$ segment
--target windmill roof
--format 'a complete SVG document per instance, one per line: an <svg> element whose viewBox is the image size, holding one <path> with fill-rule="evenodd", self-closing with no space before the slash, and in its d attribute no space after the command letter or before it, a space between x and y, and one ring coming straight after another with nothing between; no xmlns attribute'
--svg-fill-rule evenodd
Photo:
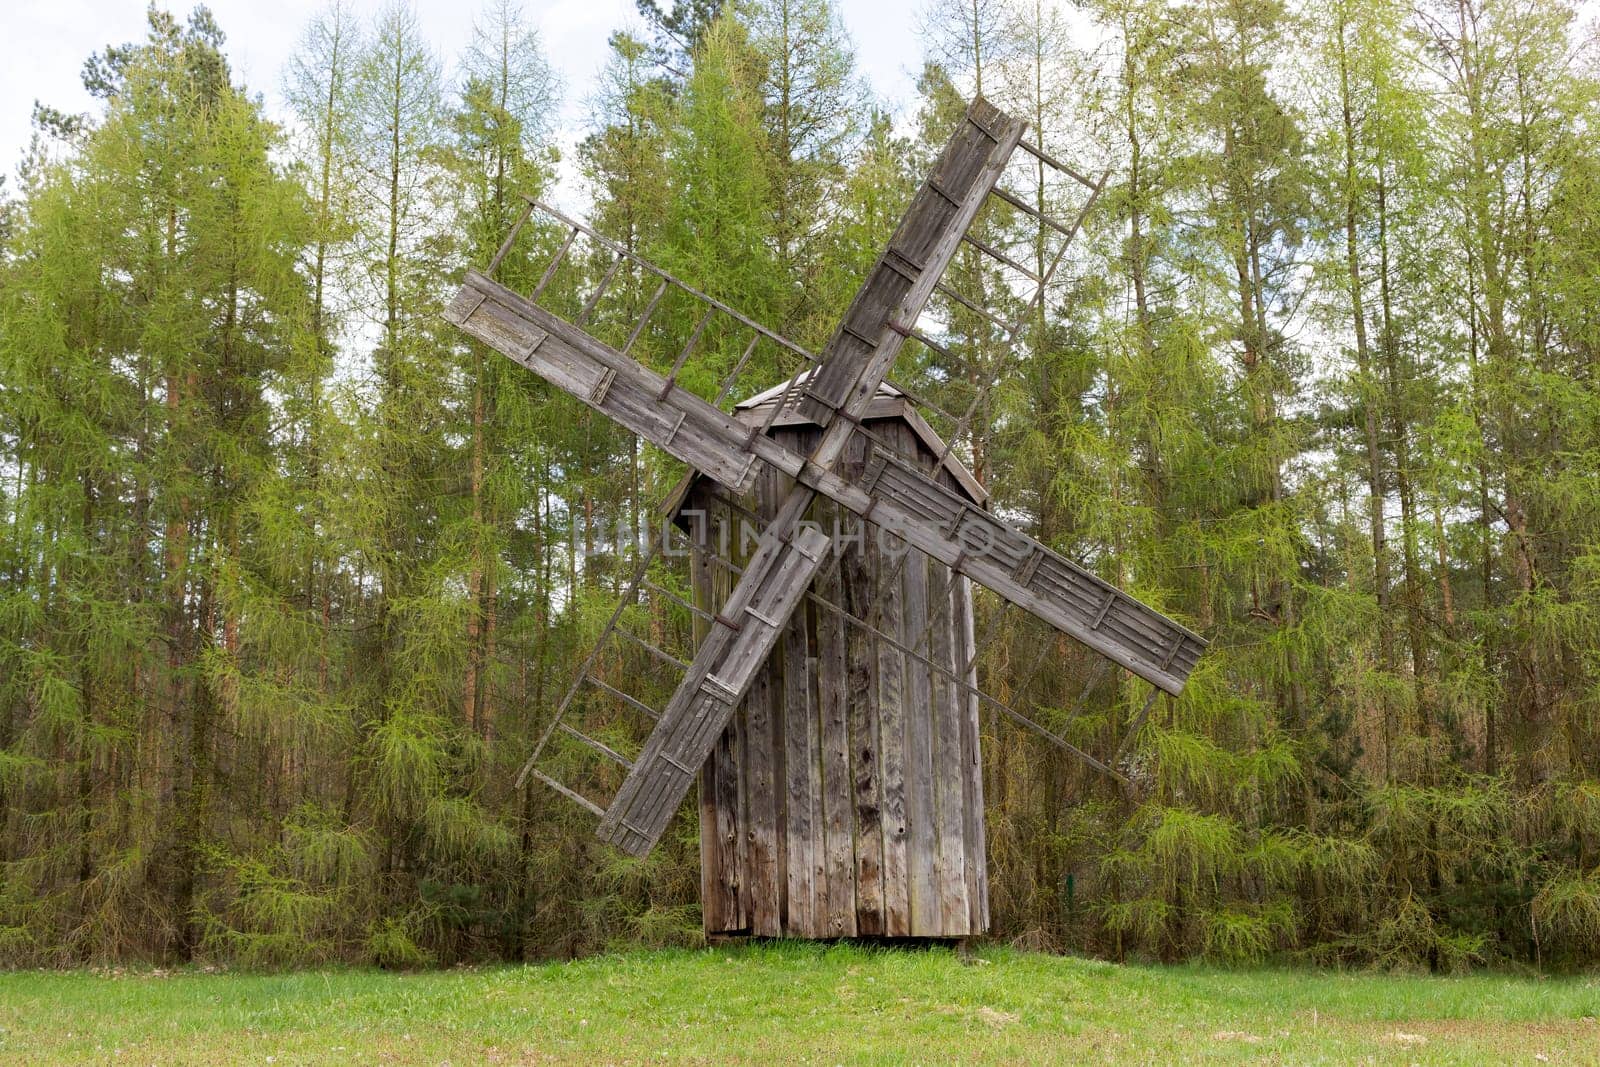
<svg viewBox="0 0 1600 1067"><path fill-rule="evenodd" d="M787 389L791 389L791 394L797 396L796 390L805 385L815 370L807 368L788 381L782 382L735 404L735 411L749 410L776 401ZM875 399L881 397L902 397L907 394L885 379L879 386L874 395Z"/></svg>
<svg viewBox="0 0 1600 1067"><path fill-rule="evenodd" d="M979 506L986 506L989 492L951 450L947 452L946 444L918 411L915 401L895 385L886 381L879 385L863 417L863 421L899 419L910 428L925 448L935 456L943 456L942 466L966 495ZM780 397L788 390L790 399L772 420L772 426L815 425L815 421L799 412L799 404L802 388L812 372L808 370L790 379L735 404L734 416L748 425L762 425ZM693 487L704 475L692 468L662 504L664 514L675 515Z"/></svg>

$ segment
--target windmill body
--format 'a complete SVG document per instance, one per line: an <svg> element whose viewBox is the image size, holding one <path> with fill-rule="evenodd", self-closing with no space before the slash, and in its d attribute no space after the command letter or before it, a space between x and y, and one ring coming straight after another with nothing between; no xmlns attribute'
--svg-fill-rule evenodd
<svg viewBox="0 0 1600 1067"><path fill-rule="evenodd" d="M976 681L972 584L945 564L913 550L889 528L867 522L824 498L814 501L805 519L828 533L835 546L811 583L808 610L796 610L699 774L702 916L708 936L746 935L822 939L853 936L960 938L989 928L977 696L955 680ZM794 480L769 469L741 499L701 475L690 477L671 502L681 527L691 532L694 601L709 614L724 602L749 553L740 550L751 524L769 523L793 488ZM988 496L901 392L885 382L863 416L872 435L855 437L839 461L841 475L858 478L884 449L981 507ZM794 404L774 413L779 387L739 404L734 416L748 425L769 425L765 433L798 452L810 452L822 430ZM837 604L843 613L818 610L821 603Z"/></svg>

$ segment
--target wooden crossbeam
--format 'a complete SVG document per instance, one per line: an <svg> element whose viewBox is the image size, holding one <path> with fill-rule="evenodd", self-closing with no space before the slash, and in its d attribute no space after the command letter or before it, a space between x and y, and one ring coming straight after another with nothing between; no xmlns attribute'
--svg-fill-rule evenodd
<svg viewBox="0 0 1600 1067"><path fill-rule="evenodd" d="M1038 146L1024 138L1018 146L1047 165L1063 173L1087 187L1092 189L1097 187L1095 182L1075 169L1046 152Z"/></svg>
<svg viewBox="0 0 1600 1067"><path fill-rule="evenodd" d="M543 291L549 284L554 277L559 267L578 236L579 230L575 227L570 230L559 249L546 268L538 282L530 293L529 299L536 302Z"/></svg>
<svg viewBox="0 0 1600 1067"><path fill-rule="evenodd" d="M1033 270L1025 266L1007 254L970 234L965 234L963 240L994 260L1020 273L1037 284L1042 280L1040 275Z"/></svg>
<svg viewBox="0 0 1600 1067"><path fill-rule="evenodd" d="M627 355L643 332L657 307L669 288L668 280L663 280L654 292L633 328L622 349L622 354Z"/></svg>
<svg viewBox="0 0 1600 1067"><path fill-rule="evenodd" d="M599 302L609 287L616 274L624 261L624 257L619 254L614 256L608 268L587 300L574 321L576 325L582 326L586 325ZM533 209L531 203L529 210Z"/></svg>
<svg viewBox="0 0 1600 1067"><path fill-rule="evenodd" d="M938 291L953 299L975 313L987 319L1003 330L1009 330L1011 325L1008 321L978 303L974 300L951 287L941 282L936 287Z"/></svg>
<svg viewBox="0 0 1600 1067"><path fill-rule="evenodd" d="M716 312L716 308L707 308L697 323L674 363L658 396L658 400L664 400L676 385L676 380L698 343L710 321Z"/></svg>
<svg viewBox="0 0 1600 1067"><path fill-rule="evenodd" d="M590 674L585 673L584 681L598 689L619 699L641 713L652 721L658 721L661 715L658 711L631 695Z"/></svg>
<svg viewBox="0 0 1600 1067"><path fill-rule="evenodd" d="M633 762L623 755L603 742L580 731L566 723L562 723L559 728L566 734L570 736L626 769L630 769L634 766Z"/></svg>
<svg viewBox="0 0 1600 1067"><path fill-rule="evenodd" d="M726 398L733 388L753 356L757 346L763 335L759 331L752 335L749 344L736 362L734 367L720 388L714 402L720 405Z"/></svg>
<svg viewBox="0 0 1600 1067"><path fill-rule="evenodd" d="M1113 764L1118 762L1131 746L1145 723L1157 699L1161 694L1161 688L1153 687L1135 718L1130 725L1119 745L1112 759Z"/></svg>
<svg viewBox="0 0 1600 1067"><path fill-rule="evenodd" d="M1073 235L1073 230L1069 225L1041 212L1006 190L996 187L993 194L1022 212L1032 217L1037 221L1069 237Z"/></svg>
<svg viewBox="0 0 1600 1067"><path fill-rule="evenodd" d="M535 768L526 768L525 777L532 777L577 803L594 814L603 817L605 809L581 794Z"/></svg>
<svg viewBox="0 0 1600 1067"><path fill-rule="evenodd" d="M531 215L535 205L530 201L518 216L510 230L485 269L485 273L492 277L501 263L513 247L522 227Z"/></svg>

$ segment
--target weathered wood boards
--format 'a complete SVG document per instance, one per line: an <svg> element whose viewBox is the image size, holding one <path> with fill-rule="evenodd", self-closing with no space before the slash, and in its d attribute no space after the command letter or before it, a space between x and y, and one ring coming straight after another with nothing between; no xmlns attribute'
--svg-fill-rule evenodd
<svg viewBox="0 0 1600 1067"><path fill-rule="evenodd" d="M961 937L987 929L989 910L977 887L985 865L977 723L971 694L951 681L972 660L973 636L966 580L919 554L906 555L893 537L819 497L806 517L828 528L840 521L840 549L824 563L812 588L819 599L892 634L935 662L906 655L871 630L813 601L801 606L708 760L701 778L702 900L707 934L831 938L844 936ZM709 612L724 602L726 585L703 577L720 573L715 556L725 551L742 567L737 530L724 537L717 524L729 520L722 493L700 479L682 505L709 513L707 549L696 554L694 597ZM862 472L879 449L891 447L951 488L959 484L900 418L873 420L873 437L854 436L838 468L844 475ZM771 472L741 505L763 519L786 497L790 481ZM818 428L787 425L773 432L790 448L807 452L819 436ZM741 798L722 786L730 773L746 786ZM770 857L777 857L779 875L773 888ZM781 787L762 790L770 774Z"/></svg>
<svg viewBox="0 0 1600 1067"><path fill-rule="evenodd" d="M862 286L837 336L806 388L807 413L825 430L807 460L799 483L777 510L763 538L772 548L757 552L736 585L718 622L728 630L754 636L742 641L713 629L598 828L598 836L635 855L645 855L654 845L689 786L688 768L702 761L754 677L754 668L770 651L787 616L755 613L746 606L759 590L772 588L774 600L792 603L809 584L821 565L827 542L817 554L804 549L797 528L817 491L807 477L830 473L906 339L903 330L916 321L969 226L989 194L1026 127L978 99L905 215L879 266ZM762 626L746 628L752 615ZM898 269L883 269L894 258Z"/></svg>
<svg viewBox="0 0 1600 1067"><path fill-rule="evenodd" d="M906 334L914 326L964 236L998 179L1027 126L978 97L912 201L894 235L857 294L824 354L819 371L808 381L799 411L819 426L828 427L835 412L851 406L858 414L887 376Z"/></svg>
<svg viewBox="0 0 1600 1067"><path fill-rule="evenodd" d="M602 820L597 835L633 855L646 855L659 838L739 701L743 698L826 552L828 539L819 529L799 529L791 540L764 535L746 574L759 568L765 579L759 586L747 586L741 579L718 616L694 661Z"/></svg>

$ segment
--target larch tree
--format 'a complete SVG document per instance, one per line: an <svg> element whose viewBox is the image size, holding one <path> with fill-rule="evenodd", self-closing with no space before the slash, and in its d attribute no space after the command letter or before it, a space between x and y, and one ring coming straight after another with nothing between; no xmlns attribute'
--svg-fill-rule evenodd
<svg viewBox="0 0 1600 1067"><path fill-rule="evenodd" d="M448 437L457 419L447 347L440 343L438 233L444 98L443 74L410 9L397 3L382 10L355 65L350 140L361 167L357 188L357 306L375 334L369 381L344 400L345 416L356 424L354 455L340 500L351 513L345 521L359 531L363 637L354 650L362 664L351 695L361 708L359 764L366 770L352 784L377 835L375 913L366 943L372 959L392 963L427 958L426 942L447 902L424 896L430 882L428 847L450 833L450 783L459 771L459 751L453 743L465 666L466 603L448 590L450 561L442 559L439 531L460 498L462 471Z"/></svg>
<svg viewBox="0 0 1600 1067"><path fill-rule="evenodd" d="M781 331L793 331L805 342L821 345L841 309L809 300L810 288L821 269L818 239L836 223L833 200L844 175L844 159L859 135L865 92L854 71L854 53L836 10L830 3L765 0L746 14L752 46L763 62L760 85L770 164L770 196L776 268L792 288L772 325Z"/></svg>

